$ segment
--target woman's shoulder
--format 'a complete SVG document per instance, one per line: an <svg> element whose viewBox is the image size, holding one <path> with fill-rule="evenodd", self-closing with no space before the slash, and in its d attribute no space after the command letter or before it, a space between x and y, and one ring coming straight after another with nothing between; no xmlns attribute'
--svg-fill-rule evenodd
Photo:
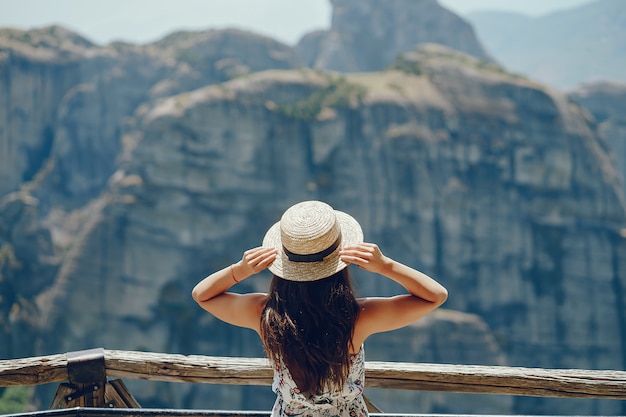
<svg viewBox="0 0 626 417"><path fill-rule="evenodd" d="M401 294L388 297L370 297L358 299L357 301L360 307L360 312L355 325L354 340L355 345L362 342L369 336L373 334L399 329L412 323L428 314L440 304L434 302L428 301L412 294Z"/></svg>
<svg viewBox="0 0 626 417"><path fill-rule="evenodd" d="M248 296L250 304L254 305L258 311L260 316L267 303L268 298L268 294L266 293L247 293L249 294L244 294L244 296Z"/></svg>

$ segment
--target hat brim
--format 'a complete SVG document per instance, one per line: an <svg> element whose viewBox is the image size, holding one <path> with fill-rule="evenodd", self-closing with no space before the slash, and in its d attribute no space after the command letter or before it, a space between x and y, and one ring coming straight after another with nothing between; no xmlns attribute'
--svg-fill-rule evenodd
<svg viewBox="0 0 626 417"><path fill-rule="evenodd" d="M322 260L318 262L293 262L289 260L283 249L281 239L280 222L275 223L267 232L263 240L262 247L275 247L278 251L278 255L276 259L268 269L275 275L281 278L292 281L315 281L329 277L345 268L348 265L339 259L339 252L342 248L358 244L363 242L363 233L360 224L351 216L335 209L335 213L340 226L342 236L341 243L337 249Z"/></svg>

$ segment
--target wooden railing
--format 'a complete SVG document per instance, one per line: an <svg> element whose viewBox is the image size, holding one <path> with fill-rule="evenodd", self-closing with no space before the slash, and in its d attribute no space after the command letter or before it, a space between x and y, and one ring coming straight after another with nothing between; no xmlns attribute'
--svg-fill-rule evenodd
<svg viewBox="0 0 626 417"><path fill-rule="evenodd" d="M221 357L96 349L88 351L0 361L0 386L35 385L59 382L66 387L64 400L70 407L73 394L79 391L83 394L90 386L95 392L108 384L103 378L128 378L158 381L219 384L272 385L272 370L267 360L262 358ZM368 361L365 365L367 387L394 389L486 394L501 394L525 396L612 399L626 400L626 371L598 370L525 368L519 367L462 365L425 364ZM100 370L90 364L91 356L101 360ZM123 388L116 394L124 395ZM65 408L57 402L57 408ZM121 404L131 404L127 401Z"/></svg>
<svg viewBox="0 0 626 417"><path fill-rule="evenodd" d="M370 362L365 365L367 386L375 388L491 394L503 394L527 396L626 399L626 371L530 368L494 366L423 364L392 362ZM218 357L114 350L103 350L107 377L129 378L159 381L224 384L271 385L272 371L266 359L258 358ZM54 355L0 361L0 386L33 385L68 381L68 363L67 354Z"/></svg>

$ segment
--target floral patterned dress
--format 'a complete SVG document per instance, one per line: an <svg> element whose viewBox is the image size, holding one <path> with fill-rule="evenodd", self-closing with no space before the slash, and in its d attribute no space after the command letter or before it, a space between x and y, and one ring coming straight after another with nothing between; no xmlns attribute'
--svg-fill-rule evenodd
<svg viewBox="0 0 626 417"><path fill-rule="evenodd" d="M360 351L352 357L352 363L346 383L341 391L328 392L315 395L306 396L300 392L289 371L282 362L274 370L272 389L278 396L272 410L272 417L300 416L305 417L364 417L368 416L367 408L362 394L364 386L364 350L362 346Z"/></svg>

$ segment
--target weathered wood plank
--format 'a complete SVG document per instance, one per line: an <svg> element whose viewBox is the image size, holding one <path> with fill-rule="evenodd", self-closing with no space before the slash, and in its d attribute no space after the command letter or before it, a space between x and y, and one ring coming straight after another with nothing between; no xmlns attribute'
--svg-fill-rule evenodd
<svg viewBox="0 0 626 417"><path fill-rule="evenodd" d="M20 386L37 385L56 382L63 382L68 380L67 367L67 354L56 354L47 356L24 358L9 360L0 360L0 386Z"/></svg>
<svg viewBox="0 0 626 417"><path fill-rule="evenodd" d="M265 385L271 385L272 379L272 371L268 361L263 358L217 357L194 355L162 354L158 353L111 350L105 352L105 366L107 370L107 375L122 378L131 378L163 381L226 384Z"/></svg>
<svg viewBox="0 0 626 417"><path fill-rule="evenodd" d="M492 366L396 363L388 362L366 362L366 386L373 387L395 389L473 393L505 394L527 396L583 398L601 398L626 399L626 371L563 369L552 369Z"/></svg>
<svg viewBox="0 0 626 417"><path fill-rule="evenodd" d="M491 394L503 394L527 396L626 399L626 371L528 368L515 367L404 363L384 362L366 362L366 386L376 388ZM108 377L128 378L160 381L224 384L271 385L272 371L267 360L263 358L215 357L208 356L168 354L114 350L106 350L105 355L105 366ZM67 362L64 355L55 355L48 357L19 359L12 361L0 361L0 386L17 385L30 385L65 381L67 376L64 366Z"/></svg>

